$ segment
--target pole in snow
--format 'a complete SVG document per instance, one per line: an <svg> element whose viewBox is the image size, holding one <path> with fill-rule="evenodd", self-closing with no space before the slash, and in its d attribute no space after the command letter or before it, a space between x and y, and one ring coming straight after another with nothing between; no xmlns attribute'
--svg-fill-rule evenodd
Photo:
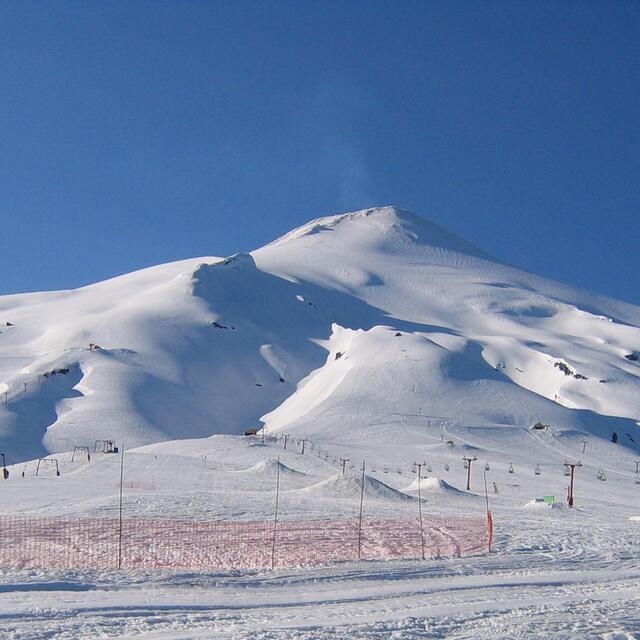
<svg viewBox="0 0 640 640"><path fill-rule="evenodd" d="M123 523L122 519L123 513L123 481L124 459L124 452L125 448L123 444L121 453L120 470L119 504L119 518L118 541L118 569L121 569L122 565L122 545Z"/></svg>
<svg viewBox="0 0 640 640"><path fill-rule="evenodd" d="M289 437L290 436L286 434L283 436L284 440L284 444L283 449L286 450L287 446L287 442Z"/></svg>
<svg viewBox="0 0 640 640"><path fill-rule="evenodd" d="M487 533L488 539L487 544L488 550L490 553L492 549L493 531L493 525L492 514L489 508L488 494L487 481L487 471L485 467L484 474L485 503L486 507L487 527ZM496 484L494 481L494 488L498 486Z"/></svg>
<svg viewBox="0 0 640 640"><path fill-rule="evenodd" d="M358 539L358 559L361 560L362 538L362 527L363 505L364 492L365 476L365 462L363 459L362 466L361 486L360 499L359 516Z"/></svg>
<svg viewBox="0 0 640 640"><path fill-rule="evenodd" d="M471 468L472 462L476 461L478 457L474 456L473 458L464 456L463 459L465 461L467 468L467 479L466 490L469 491L470 489L470 478Z"/></svg>
<svg viewBox="0 0 640 640"><path fill-rule="evenodd" d="M275 567L276 539L278 516L279 500L279 483L280 469L279 456L277 460L276 479L276 497L275 502L274 521L272 537L271 564L271 568L274 569Z"/></svg>
<svg viewBox="0 0 640 640"><path fill-rule="evenodd" d="M302 439L301 442L301 454L304 455L305 449L305 444L310 441L306 439Z"/></svg>
<svg viewBox="0 0 640 640"><path fill-rule="evenodd" d="M483 473L484 477L485 500L486 509L487 515L489 511L488 491L487 484L487 470L485 469Z"/></svg>
<svg viewBox="0 0 640 640"><path fill-rule="evenodd" d="M425 545L423 523L422 511L421 494L421 470L425 463L414 463L414 468L417 473L418 495L419 519L420 530L421 540L421 556L424 561L425 558Z"/></svg>
<svg viewBox="0 0 640 640"><path fill-rule="evenodd" d="M566 461L564 463L565 468L570 469L570 485L568 491L568 499L567 497L569 507L574 507L574 481L575 471L576 467L582 466L581 460L575 463L571 463Z"/></svg>
<svg viewBox="0 0 640 640"><path fill-rule="evenodd" d="M342 474L344 474L345 473L346 465L347 462L351 460L350 459L346 459L340 458L340 460L342 464Z"/></svg>

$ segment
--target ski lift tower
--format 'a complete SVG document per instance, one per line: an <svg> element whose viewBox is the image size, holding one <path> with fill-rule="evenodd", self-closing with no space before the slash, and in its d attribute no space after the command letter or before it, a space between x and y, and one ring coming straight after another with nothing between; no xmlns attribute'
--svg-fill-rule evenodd
<svg viewBox="0 0 640 640"><path fill-rule="evenodd" d="M570 484L568 490L568 496L567 498L569 507L573 507L574 503L574 481L575 471L576 467L581 467L583 463L579 460L578 462L572 463L565 460L564 467L570 471Z"/></svg>
<svg viewBox="0 0 640 640"><path fill-rule="evenodd" d="M463 459L464 460L467 471L467 479L466 490L469 491L470 489L470 484L471 466L474 461L477 461L477 455L472 458L468 456L464 456Z"/></svg>

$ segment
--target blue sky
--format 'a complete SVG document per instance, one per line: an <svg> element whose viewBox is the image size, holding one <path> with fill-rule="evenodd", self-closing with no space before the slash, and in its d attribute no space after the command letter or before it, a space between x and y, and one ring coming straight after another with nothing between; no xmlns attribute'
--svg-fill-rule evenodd
<svg viewBox="0 0 640 640"><path fill-rule="evenodd" d="M98 2L3 2L0 7L3 36L0 42L0 293L73 287L157 263L201 255L226 255L255 248L314 217L380 204L404 206L447 227L504 260L548 276L640 304L640 239L638 213L640 190L640 4L633 2L357 2L239 2Z"/></svg>

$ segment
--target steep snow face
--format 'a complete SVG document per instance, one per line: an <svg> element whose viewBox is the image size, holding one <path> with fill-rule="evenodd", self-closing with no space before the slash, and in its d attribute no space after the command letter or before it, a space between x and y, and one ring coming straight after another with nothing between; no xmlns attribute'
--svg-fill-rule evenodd
<svg viewBox="0 0 640 640"><path fill-rule="evenodd" d="M465 338L438 333L419 332L405 333L390 327L375 327L369 330L351 330L334 326L334 333L328 345L330 351L326 363L303 380L296 392L274 411L264 416L267 433L287 432L297 437L311 438L326 446L332 444L350 448L354 443L364 446L362 453L388 446L410 448L419 433L430 434L445 447L449 440L456 444L475 442L487 449L496 450L509 443L514 448L531 446L529 430L537 421L552 426L554 432L587 433L609 440L615 431L620 444L637 447L639 430L634 419L602 416L594 411L570 409L514 383L503 370L490 367L483 358L480 345ZM591 388L608 388L595 382ZM549 362L550 372L557 369Z"/></svg>
<svg viewBox="0 0 640 640"><path fill-rule="evenodd" d="M394 437L398 416L427 415L464 427L530 427L536 420L578 432L586 430L609 439L615 431L622 445L635 446L640 440L635 420L640 419L640 308L573 289L502 264L473 245L414 214L390 206L317 219L254 252L225 258L200 258L154 267L76 290L0 297L0 449L17 460L110 438L131 447L166 440L239 432L264 422L271 430L294 430L360 442ZM403 418L416 429L424 428L424 418Z"/></svg>
<svg viewBox="0 0 640 640"><path fill-rule="evenodd" d="M200 260L193 259L144 270L73 291L5 296L0 301L0 366L0 379L4 381L8 403L0 412L0 433L5 449L13 458L30 457L48 450L59 450L100 438L112 438L132 444L167 438L168 418L144 409L146 402L165 393L174 398L182 414L173 431L178 436L181 422L200 410L178 394L181 378L180 353L209 317L205 305L192 294L192 275ZM202 425L192 422L190 427L203 434Z"/></svg>
<svg viewBox="0 0 640 640"><path fill-rule="evenodd" d="M563 406L636 419L640 417L638 362L630 359L640 341L640 311L637 307L580 291L497 262L468 243L410 213L390 207L320 219L253 253L260 268L300 282L317 283L366 303L369 314L356 319L333 313L344 327L365 329L384 324L409 333L422 333L453 354L460 353L501 373L503 378ZM449 405L458 405L455 392ZM388 395L395 396L401 391L390 391ZM455 366L449 370L455 380ZM429 378L429 370L419 378Z"/></svg>

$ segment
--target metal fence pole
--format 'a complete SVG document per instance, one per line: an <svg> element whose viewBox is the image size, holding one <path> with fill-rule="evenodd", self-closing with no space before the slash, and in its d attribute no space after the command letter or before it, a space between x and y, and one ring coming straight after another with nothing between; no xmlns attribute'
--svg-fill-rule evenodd
<svg viewBox="0 0 640 640"><path fill-rule="evenodd" d="M118 559L117 568L122 569L122 547L123 525L123 481L124 459L124 446L122 446L121 456L120 473L119 502L119 517L118 540Z"/></svg>
<svg viewBox="0 0 640 640"><path fill-rule="evenodd" d="M271 568L273 569L275 566L276 540L277 526L278 518L279 496L279 483L280 469L279 458L277 459L276 480L276 495L275 506L274 521L272 539L271 562Z"/></svg>
<svg viewBox="0 0 640 640"><path fill-rule="evenodd" d="M421 494L421 472L422 464L417 464L418 494L419 519L421 540L421 554L422 560L425 560L425 543L423 523L422 507Z"/></svg>
<svg viewBox="0 0 640 640"><path fill-rule="evenodd" d="M360 500L359 515L358 538L358 559L361 560L362 540L362 527L363 505L364 492L365 476L365 462L363 459L362 468L361 485Z"/></svg>

